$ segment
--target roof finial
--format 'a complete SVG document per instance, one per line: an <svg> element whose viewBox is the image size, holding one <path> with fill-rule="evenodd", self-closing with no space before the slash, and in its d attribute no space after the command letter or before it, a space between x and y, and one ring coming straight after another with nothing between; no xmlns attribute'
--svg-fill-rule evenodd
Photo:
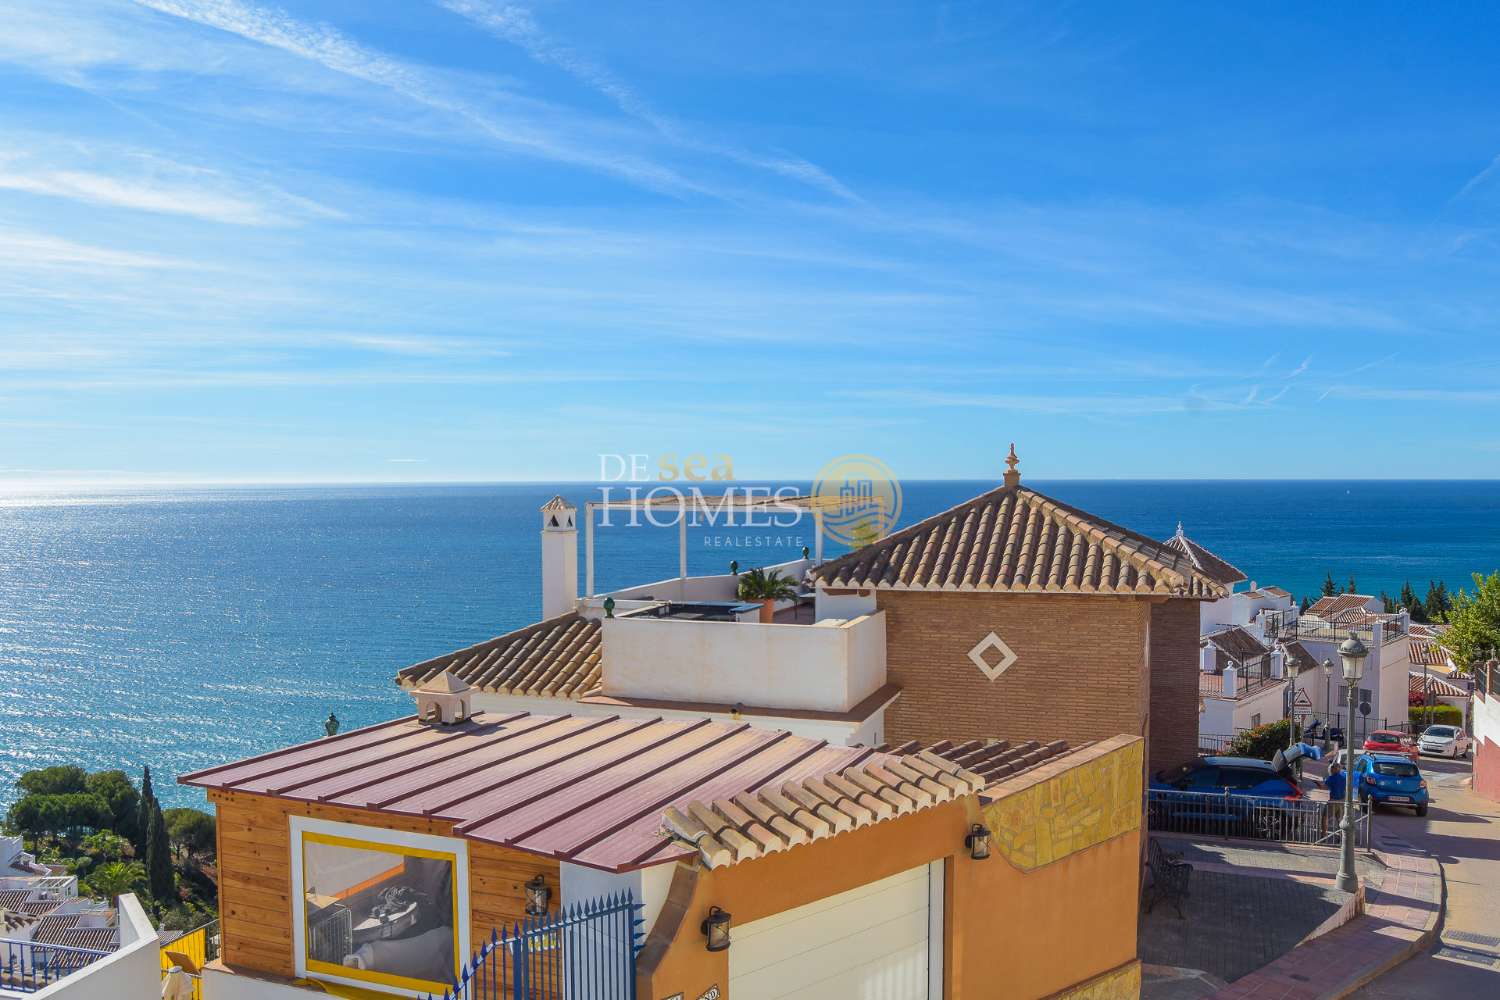
<svg viewBox="0 0 1500 1000"><path fill-rule="evenodd" d="M1184 538L1184 530L1182 521L1178 520L1176 527L1176 537L1180 539Z"/></svg>
<svg viewBox="0 0 1500 1000"><path fill-rule="evenodd" d="M1012 442L1005 462L1008 468L1003 477L1003 484L1008 487L1018 486L1020 482L1020 474L1018 470L1019 459L1016 454L1014 442Z"/></svg>

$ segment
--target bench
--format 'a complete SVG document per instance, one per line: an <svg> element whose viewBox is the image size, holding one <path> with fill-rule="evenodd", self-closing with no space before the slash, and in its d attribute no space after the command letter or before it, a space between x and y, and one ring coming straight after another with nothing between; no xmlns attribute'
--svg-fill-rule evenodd
<svg viewBox="0 0 1500 1000"><path fill-rule="evenodd" d="M1150 913L1158 900L1164 899L1174 904L1180 918L1185 918L1181 903L1189 894L1189 881L1193 868L1191 864L1182 860L1181 856L1165 850L1154 837L1148 841L1148 867L1150 874L1150 881L1143 894L1146 913Z"/></svg>

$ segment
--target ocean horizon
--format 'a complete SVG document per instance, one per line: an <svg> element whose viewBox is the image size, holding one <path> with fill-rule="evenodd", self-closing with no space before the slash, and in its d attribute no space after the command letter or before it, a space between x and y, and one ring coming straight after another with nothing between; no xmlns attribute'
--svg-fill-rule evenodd
<svg viewBox="0 0 1500 1000"><path fill-rule="evenodd" d="M539 506L556 492L581 505L600 485L589 481L431 484L291 484L38 488L0 493L0 807L12 800L14 778L28 768L61 763L138 772L149 763L165 803L199 804L201 793L174 785L177 774L319 736L331 710L348 729L407 713L411 702L393 684L398 668L528 624L539 616ZM1431 581L1472 588L1470 573L1500 569L1500 491L1488 480L1028 480L1025 484L1136 531L1166 539L1180 520L1189 536L1235 564L1256 581L1315 596L1328 572L1342 589L1352 574L1363 593L1397 592L1408 579L1421 596ZM708 573L794 558L813 543L810 521L790 529L696 528L690 531L689 572ZM597 576L600 590L676 576L676 528L615 525L597 533ZM994 481L928 480L903 482L902 527L996 486ZM705 483L706 493L726 486L809 485L795 480L784 483Z"/></svg>

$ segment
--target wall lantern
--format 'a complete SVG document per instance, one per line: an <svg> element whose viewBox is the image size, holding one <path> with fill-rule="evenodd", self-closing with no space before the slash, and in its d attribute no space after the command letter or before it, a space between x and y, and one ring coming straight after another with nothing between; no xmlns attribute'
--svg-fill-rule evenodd
<svg viewBox="0 0 1500 1000"><path fill-rule="evenodd" d="M991 834L987 827L981 824L974 824L964 840L965 847L968 849L973 860L984 860L990 858L990 850Z"/></svg>
<svg viewBox="0 0 1500 1000"><path fill-rule="evenodd" d="M547 885L543 876L539 874L524 884L525 894L525 913L530 916L536 916L545 915L549 908L552 892Z"/></svg>
<svg viewBox="0 0 1500 1000"><path fill-rule="evenodd" d="M728 949L730 945L731 914L715 906L711 906L708 917L702 921L702 932L706 938L706 950L710 952L720 952Z"/></svg>

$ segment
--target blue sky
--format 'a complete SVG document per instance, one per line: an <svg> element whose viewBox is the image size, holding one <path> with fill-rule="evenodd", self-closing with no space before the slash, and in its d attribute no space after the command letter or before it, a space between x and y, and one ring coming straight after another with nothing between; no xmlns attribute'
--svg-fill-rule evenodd
<svg viewBox="0 0 1500 1000"><path fill-rule="evenodd" d="M1035 477L1487 477L1500 475L1500 126L1495 13L1394 5L1138 5L569 3L435 0L266 4L240 0L0 0L0 486L77 482L588 479L603 452L730 454L741 478L811 476L828 457L856 451L881 456L903 477L997 477L1010 439Z"/></svg>

